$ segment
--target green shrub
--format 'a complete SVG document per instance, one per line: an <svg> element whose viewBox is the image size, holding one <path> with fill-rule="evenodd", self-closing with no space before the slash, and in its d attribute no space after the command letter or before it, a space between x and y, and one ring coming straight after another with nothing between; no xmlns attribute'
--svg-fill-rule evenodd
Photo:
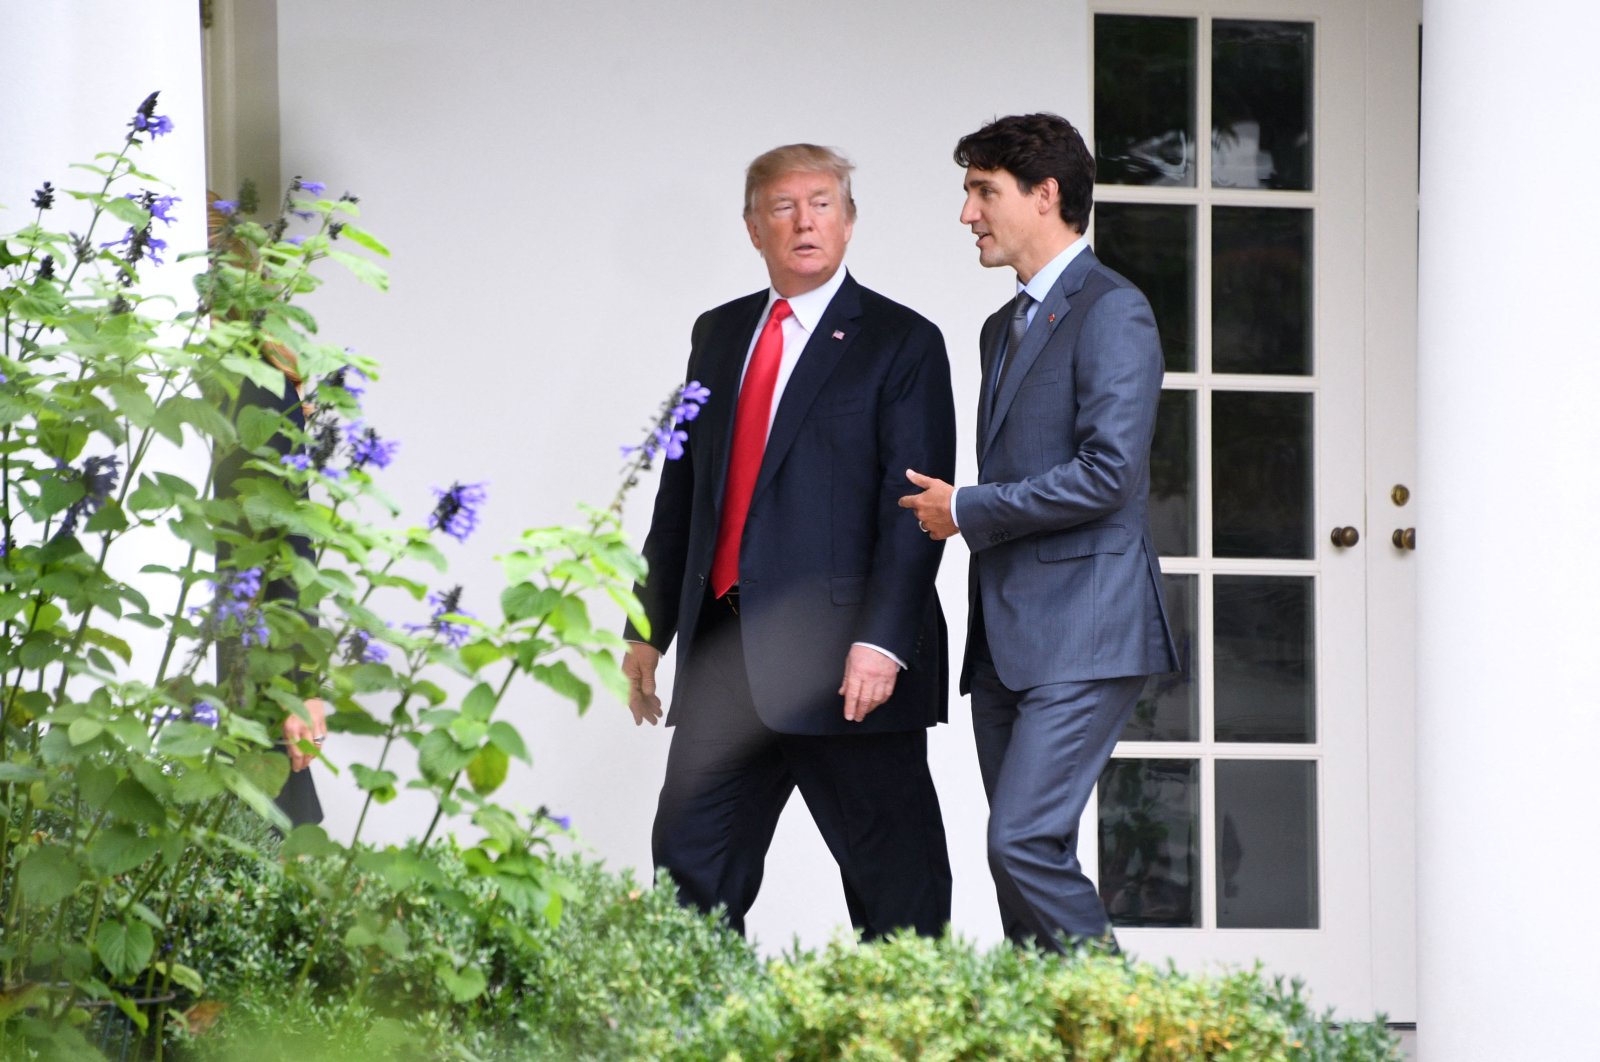
<svg viewBox="0 0 1600 1062"><path fill-rule="evenodd" d="M1249 971L1204 979L1097 954L1064 959L1003 945L983 950L964 940L905 937L865 946L845 940L762 964L747 943L714 920L679 907L664 882L649 890L592 862L568 858L553 864L573 899L556 925L540 920L481 935L482 915L403 900L378 877L361 877L352 895L318 902L307 887L268 876L254 863L214 868L194 887L215 909L192 928L211 992L228 1007L215 1028L187 1040L185 1056L203 1059L438 1058L573 1059L915 1059L1235 1060L1241 1062L1376 1062L1398 1058L1396 1044L1381 1024L1336 1026L1316 1014L1298 988ZM346 933L364 910L395 907L419 935L478 964L489 975L488 987L471 1003L456 1003L439 987L426 961L390 956L380 969L357 969L343 948L318 954L303 997L289 989L313 922L328 917L330 934ZM471 885L458 853L444 846L432 854L448 882Z"/></svg>

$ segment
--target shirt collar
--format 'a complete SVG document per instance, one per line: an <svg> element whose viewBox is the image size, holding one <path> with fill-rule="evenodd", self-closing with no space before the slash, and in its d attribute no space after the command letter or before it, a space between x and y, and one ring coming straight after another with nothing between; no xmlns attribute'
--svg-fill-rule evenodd
<svg viewBox="0 0 1600 1062"><path fill-rule="evenodd" d="M1037 303L1042 303L1061 275L1072 261L1088 247L1088 240L1080 234L1072 243L1036 273L1026 285L1018 283L1018 291L1026 289L1033 300Z"/></svg>
<svg viewBox="0 0 1600 1062"><path fill-rule="evenodd" d="M803 294L787 298L795 321L809 334L814 331L825 311L844 281L847 270L841 265L830 279L819 287ZM781 296L773 289L769 288L767 304L761 320L765 320L772 306Z"/></svg>

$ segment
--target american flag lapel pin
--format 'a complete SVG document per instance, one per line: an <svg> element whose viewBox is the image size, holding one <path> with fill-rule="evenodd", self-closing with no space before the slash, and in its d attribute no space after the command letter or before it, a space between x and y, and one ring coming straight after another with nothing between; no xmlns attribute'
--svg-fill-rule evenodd
<svg viewBox="0 0 1600 1062"><path fill-rule="evenodd" d="M841 340L845 338L845 333L841 330L835 330L832 334L832 338L835 340Z"/></svg>
<svg viewBox="0 0 1600 1062"><path fill-rule="evenodd" d="M1047 323L1052 324L1056 321L1056 313L1050 313L1048 317Z"/></svg>

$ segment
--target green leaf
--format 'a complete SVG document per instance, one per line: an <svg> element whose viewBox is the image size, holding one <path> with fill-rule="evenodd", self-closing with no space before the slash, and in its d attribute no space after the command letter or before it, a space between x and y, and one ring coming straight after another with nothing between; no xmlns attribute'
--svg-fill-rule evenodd
<svg viewBox="0 0 1600 1062"><path fill-rule="evenodd" d="M361 764L352 764L350 769L360 790L371 792L375 801L381 804L385 804L393 800L397 794L395 786L398 776L393 772L385 770L375 770Z"/></svg>
<svg viewBox="0 0 1600 1062"><path fill-rule="evenodd" d="M446 965L442 964L436 969L439 980L456 1003L461 1004L467 1003L483 994L487 987L487 977L478 967L468 966L457 971Z"/></svg>
<svg viewBox="0 0 1600 1062"><path fill-rule="evenodd" d="M310 824L302 824L291 831L284 841L281 851L285 859L295 859L300 857L321 858L338 855L343 852L343 848L337 843L331 840L326 832L321 826Z"/></svg>
<svg viewBox="0 0 1600 1062"><path fill-rule="evenodd" d="M468 694L462 704L461 715L479 721L487 721L495 711L496 699L493 688L487 683L479 683Z"/></svg>
<svg viewBox="0 0 1600 1062"><path fill-rule="evenodd" d="M290 772L289 758L282 753L274 751L255 751L239 756L235 765L238 772L254 786L267 794L276 796L282 789Z"/></svg>
<svg viewBox="0 0 1600 1062"><path fill-rule="evenodd" d="M375 253L385 257L391 256L389 248L368 232L353 225L346 223L342 229L340 235Z"/></svg>
<svg viewBox="0 0 1600 1062"><path fill-rule="evenodd" d="M204 980L198 971L180 963L170 963L163 961L156 961L153 965L158 974L188 989L197 996L202 995L205 990Z"/></svg>
<svg viewBox="0 0 1600 1062"><path fill-rule="evenodd" d="M192 722L177 720L168 722L162 727L157 742L157 749L161 754L176 757L191 757L204 755L218 744L219 736L215 729Z"/></svg>
<svg viewBox="0 0 1600 1062"><path fill-rule="evenodd" d="M328 253L330 258L344 265L357 280L380 291L387 291L389 282L387 273L384 269L371 261L350 253L331 249Z"/></svg>
<svg viewBox="0 0 1600 1062"><path fill-rule="evenodd" d="M106 212L137 230L142 229L151 223L150 213L133 200L118 196L105 198L104 205Z"/></svg>
<svg viewBox="0 0 1600 1062"><path fill-rule="evenodd" d="M429 778L439 781L447 780L466 767L476 755L476 749L463 749L447 731L437 729L429 732L423 737L418 747L418 766Z"/></svg>
<svg viewBox="0 0 1600 1062"><path fill-rule="evenodd" d="M98 832L90 842L86 850L90 864L103 875L118 875L126 873L141 865L158 851L159 843L155 838L140 834L134 827L124 824L116 824Z"/></svg>
<svg viewBox="0 0 1600 1062"><path fill-rule="evenodd" d="M95 950L115 981L127 982L147 967L154 952L154 936L149 926L137 921L129 923L106 921L100 925L95 938Z"/></svg>
<svg viewBox="0 0 1600 1062"><path fill-rule="evenodd" d="M80 882L81 871L69 852L57 846L46 846L34 850L22 861L16 873L24 901L31 907L40 908L54 905L69 896Z"/></svg>
<svg viewBox="0 0 1600 1062"><path fill-rule="evenodd" d="M509 586L501 593L501 605L507 621L514 623L529 619L542 617L550 612L561 599L561 593L553 588L546 587L540 588L527 583Z"/></svg>
<svg viewBox="0 0 1600 1062"><path fill-rule="evenodd" d="M75 719L68 727L67 732L70 743L74 746L80 746L100 736L104 729L103 723L97 719L86 717Z"/></svg>
<svg viewBox="0 0 1600 1062"><path fill-rule="evenodd" d="M45 771L29 765L12 763L0 763L0 784L30 782L48 777Z"/></svg>
<svg viewBox="0 0 1600 1062"><path fill-rule="evenodd" d="M282 414L273 409L256 406L247 406L240 413L238 419L239 443L244 449L254 451L265 445L269 440L283 428L285 420Z"/></svg>
<svg viewBox="0 0 1600 1062"><path fill-rule="evenodd" d="M166 820L166 808L142 783L130 777L122 780L111 794L107 808L114 817L122 821L151 825L163 825Z"/></svg>
<svg viewBox="0 0 1600 1062"><path fill-rule="evenodd" d="M225 785L217 769L209 766L188 769L177 775L173 785L173 798L177 803L185 805L200 803L213 799L225 791Z"/></svg>
<svg viewBox="0 0 1600 1062"><path fill-rule="evenodd" d="M474 791L483 796L488 796L500 787L507 777L509 762L507 754L494 744L488 744L481 747L466 768L468 779Z"/></svg>
<svg viewBox="0 0 1600 1062"><path fill-rule="evenodd" d="M471 673L475 673L501 659L505 654L501 648L486 640L480 640L468 644L461 649L460 656L463 663Z"/></svg>
<svg viewBox="0 0 1600 1062"><path fill-rule="evenodd" d="M488 730L488 741L509 756L526 763L531 763L531 759L519 731L509 722L502 720L496 720L490 723Z"/></svg>
<svg viewBox="0 0 1600 1062"><path fill-rule="evenodd" d="M534 678L557 693L575 702L580 713L586 712L592 697L590 686L573 673L565 661L558 660L550 664L536 664L530 670Z"/></svg>

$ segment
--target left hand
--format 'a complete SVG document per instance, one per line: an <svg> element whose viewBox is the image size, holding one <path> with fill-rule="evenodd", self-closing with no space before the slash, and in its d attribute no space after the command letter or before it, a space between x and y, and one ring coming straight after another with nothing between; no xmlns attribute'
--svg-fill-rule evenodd
<svg viewBox="0 0 1600 1062"><path fill-rule="evenodd" d="M283 726L284 737L293 771L301 771L310 766L318 754L308 754L300 748L300 741L309 741L320 747L327 734L326 716L327 705L321 698L310 698L303 702L310 722L291 712L285 720Z"/></svg>
<svg viewBox="0 0 1600 1062"><path fill-rule="evenodd" d="M902 496L898 503L901 507L912 510L919 522L919 526L935 541L942 541L960 533L951 515L951 501L954 491L953 486L946 482L908 469L905 476L913 485L922 488L922 493Z"/></svg>
<svg viewBox="0 0 1600 1062"><path fill-rule="evenodd" d="M896 663L882 653L863 645L851 646L847 657L843 681L838 692L845 698L844 716L847 721L861 722L877 707L886 701L893 692L899 669Z"/></svg>

